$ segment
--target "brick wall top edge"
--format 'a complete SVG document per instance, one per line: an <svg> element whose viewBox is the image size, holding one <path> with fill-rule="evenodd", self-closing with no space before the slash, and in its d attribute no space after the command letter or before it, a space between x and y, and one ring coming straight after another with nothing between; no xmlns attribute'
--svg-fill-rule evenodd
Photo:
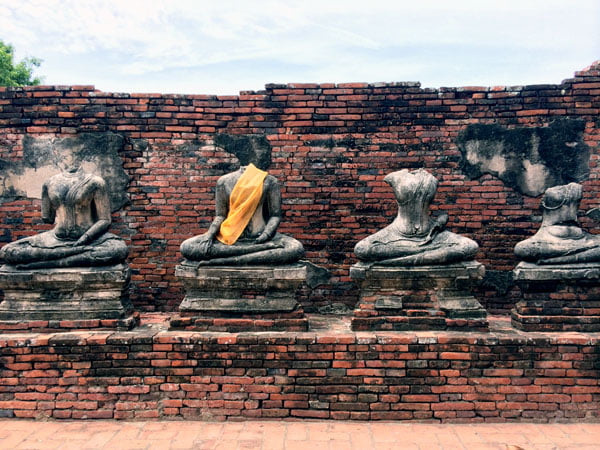
<svg viewBox="0 0 600 450"><path fill-rule="evenodd" d="M318 84L312 84L308 87L307 83L300 88L298 84L282 85L267 84L266 90L256 91L240 91L240 95L219 95L185 94L139 93L113 92L107 92L94 89L94 86L38 86L16 87L0 87L0 92L25 92L40 91L52 92L88 91L89 97L102 98L166 99L177 99L235 101L252 96L269 97L275 89L280 90L285 89L301 91L303 94L305 90L318 91L324 89L356 89L360 90L367 89L374 91L392 89L402 90L407 89L416 89L423 93L472 92L517 92L527 90L543 90L564 88L566 84L571 84L581 80L575 79L568 79L557 85L548 84L516 86L494 86L490 87L482 86L444 87L435 88L429 87L421 87L421 83L415 82L364 83Z"/></svg>
<svg viewBox="0 0 600 450"><path fill-rule="evenodd" d="M594 62L589 66L574 73L574 78L565 79L558 84L521 85L511 86L495 86L491 87L477 86L422 88L420 82L411 81L395 82L376 82L370 83L362 82L340 83L290 83L284 84L270 83L265 85L265 90L241 90L238 95L204 95L157 93L126 93L106 92L96 89L94 85L48 85L13 87L0 87L0 92L7 91L88 91L92 92L98 97L111 97L122 98L126 97L137 98L187 98L233 100L246 95L266 95L274 89L322 89L343 88L362 89L369 88L373 89L382 88L420 88L425 92L436 92L495 91L513 91L539 89L553 89L576 82L582 78L599 76L600 72L600 60Z"/></svg>
<svg viewBox="0 0 600 450"><path fill-rule="evenodd" d="M95 86L93 85L39 85L35 86L0 86L0 91L96 91Z"/></svg>
<svg viewBox="0 0 600 450"><path fill-rule="evenodd" d="M579 74L584 74L588 72L596 71L600 70L600 60L597 60L591 63L591 64L580 71L575 72L575 76L579 76Z"/></svg>

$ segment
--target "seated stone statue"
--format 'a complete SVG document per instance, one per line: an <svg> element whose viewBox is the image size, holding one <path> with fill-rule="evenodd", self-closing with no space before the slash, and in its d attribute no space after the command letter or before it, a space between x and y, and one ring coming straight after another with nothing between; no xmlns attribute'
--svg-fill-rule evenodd
<svg viewBox="0 0 600 450"><path fill-rule="evenodd" d="M514 251L516 256L522 260L539 264L564 264L596 262L600 261L600 236L590 234L581 229L577 221L577 213L579 204L582 197L582 185L575 183L552 187L546 190L542 199L542 225L536 234L530 238L520 242L516 245Z"/></svg>
<svg viewBox="0 0 600 450"><path fill-rule="evenodd" d="M429 206L436 192L437 186L437 179L423 169L412 171L405 169L388 174L384 179L393 189L398 205L398 214L390 225L357 243L354 251L359 260L390 266L438 265L473 259L478 249L477 243L470 239L444 230L448 218L445 214L437 218L431 218L429 214Z"/></svg>
<svg viewBox="0 0 600 450"><path fill-rule="evenodd" d="M128 249L123 240L107 231L111 223L110 203L105 182L101 177L83 172L79 166L68 161L64 172L53 176L45 182L42 188L42 218L45 223L54 223L54 229L10 243L0 249L0 258L19 269L82 267L111 265L124 261L128 254Z"/></svg>
<svg viewBox="0 0 600 450"><path fill-rule="evenodd" d="M251 156L240 156L241 167L237 171L224 175L216 183L216 216L206 233L186 240L181 245L181 253L186 259L199 262L200 265L261 265L284 264L298 261L305 254L302 244L293 238L276 232L281 219L281 206L280 187L277 179L250 163L253 158L259 165L268 166L259 162L260 158Z"/></svg>

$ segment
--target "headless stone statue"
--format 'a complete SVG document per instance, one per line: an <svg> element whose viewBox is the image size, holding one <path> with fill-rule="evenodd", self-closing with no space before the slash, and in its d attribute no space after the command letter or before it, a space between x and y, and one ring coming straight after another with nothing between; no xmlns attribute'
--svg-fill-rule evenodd
<svg viewBox="0 0 600 450"><path fill-rule="evenodd" d="M577 221L577 213L582 194L582 185L575 183L571 183L567 185L557 186L547 189L542 198L542 208L543 214L542 225L536 234L530 238L520 242L514 247L515 255L522 260L539 264L566 264L600 262L600 236L590 234L581 229Z"/></svg>
<svg viewBox="0 0 600 450"><path fill-rule="evenodd" d="M105 182L101 177L83 172L79 167L68 163L68 168L62 173L55 175L45 182L42 189L42 218L45 223L54 223L54 229L10 243L0 249L0 258L19 269L82 267L111 265L124 261L128 254L128 250L123 240L107 231L111 223L110 204Z"/></svg>
<svg viewBox="0 0 600 450"><path fill-rule="evenodd" d="M276 232L281 219L281 204L280 187L276 178L257 168L248 160L244 160L239 170L225 175L218 180L216 188L216 216L206 233L186 240L181 245L181 253L186 259L197 262L201 265L262 265L285 264L298 261L305 253L302 244L293 238ZM260 158L248 158L257 161Z"/></svg>
<svg viewBox="0 0 600 450"><path fill-rule="evenodd" d="M412 171L405 169L388 174L384 179L393 189L398 205L397 216L391 224L378 232L362 240L356 244L354 251L359 260L389 266L411 266L447 264L460 261L472 260L478 249L477 242L444 229L448 219L447 215L432 219L429 214L429 206L436 192L437 186L437 179L423 169Z"/></svg>

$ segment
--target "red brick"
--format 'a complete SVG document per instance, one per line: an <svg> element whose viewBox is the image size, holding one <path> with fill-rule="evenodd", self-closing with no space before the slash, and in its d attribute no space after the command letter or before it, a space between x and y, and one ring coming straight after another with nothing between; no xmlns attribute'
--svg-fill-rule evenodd
<svg viewBox="0 0 600 450"><path fill-rule="evenodd" d="M461 360L469 360L473 359L473 355L469 353L449 352L444 352L440 353L440 359Z"/></svg>
<svg viewBox="0 0 600 450"><path fill-rule="evenodd" d="M118 394L144 394L150 392L150 386L138 385L140 386L108 386L107 390L109 393Z"/></svg>

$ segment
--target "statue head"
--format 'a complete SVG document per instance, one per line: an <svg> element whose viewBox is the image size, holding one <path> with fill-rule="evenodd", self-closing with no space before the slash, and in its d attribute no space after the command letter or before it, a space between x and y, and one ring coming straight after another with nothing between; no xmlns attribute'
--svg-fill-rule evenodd
<svg viewBox="0 0 600 450"><path fill-rule="evenodd" d="M577 213L580 201L582 197L582 186L577 183L568 183L570 184L548 188L545 192L542 198L541 204L543 211L543 225L552 225L562 223L577 223Z"/></svg>

